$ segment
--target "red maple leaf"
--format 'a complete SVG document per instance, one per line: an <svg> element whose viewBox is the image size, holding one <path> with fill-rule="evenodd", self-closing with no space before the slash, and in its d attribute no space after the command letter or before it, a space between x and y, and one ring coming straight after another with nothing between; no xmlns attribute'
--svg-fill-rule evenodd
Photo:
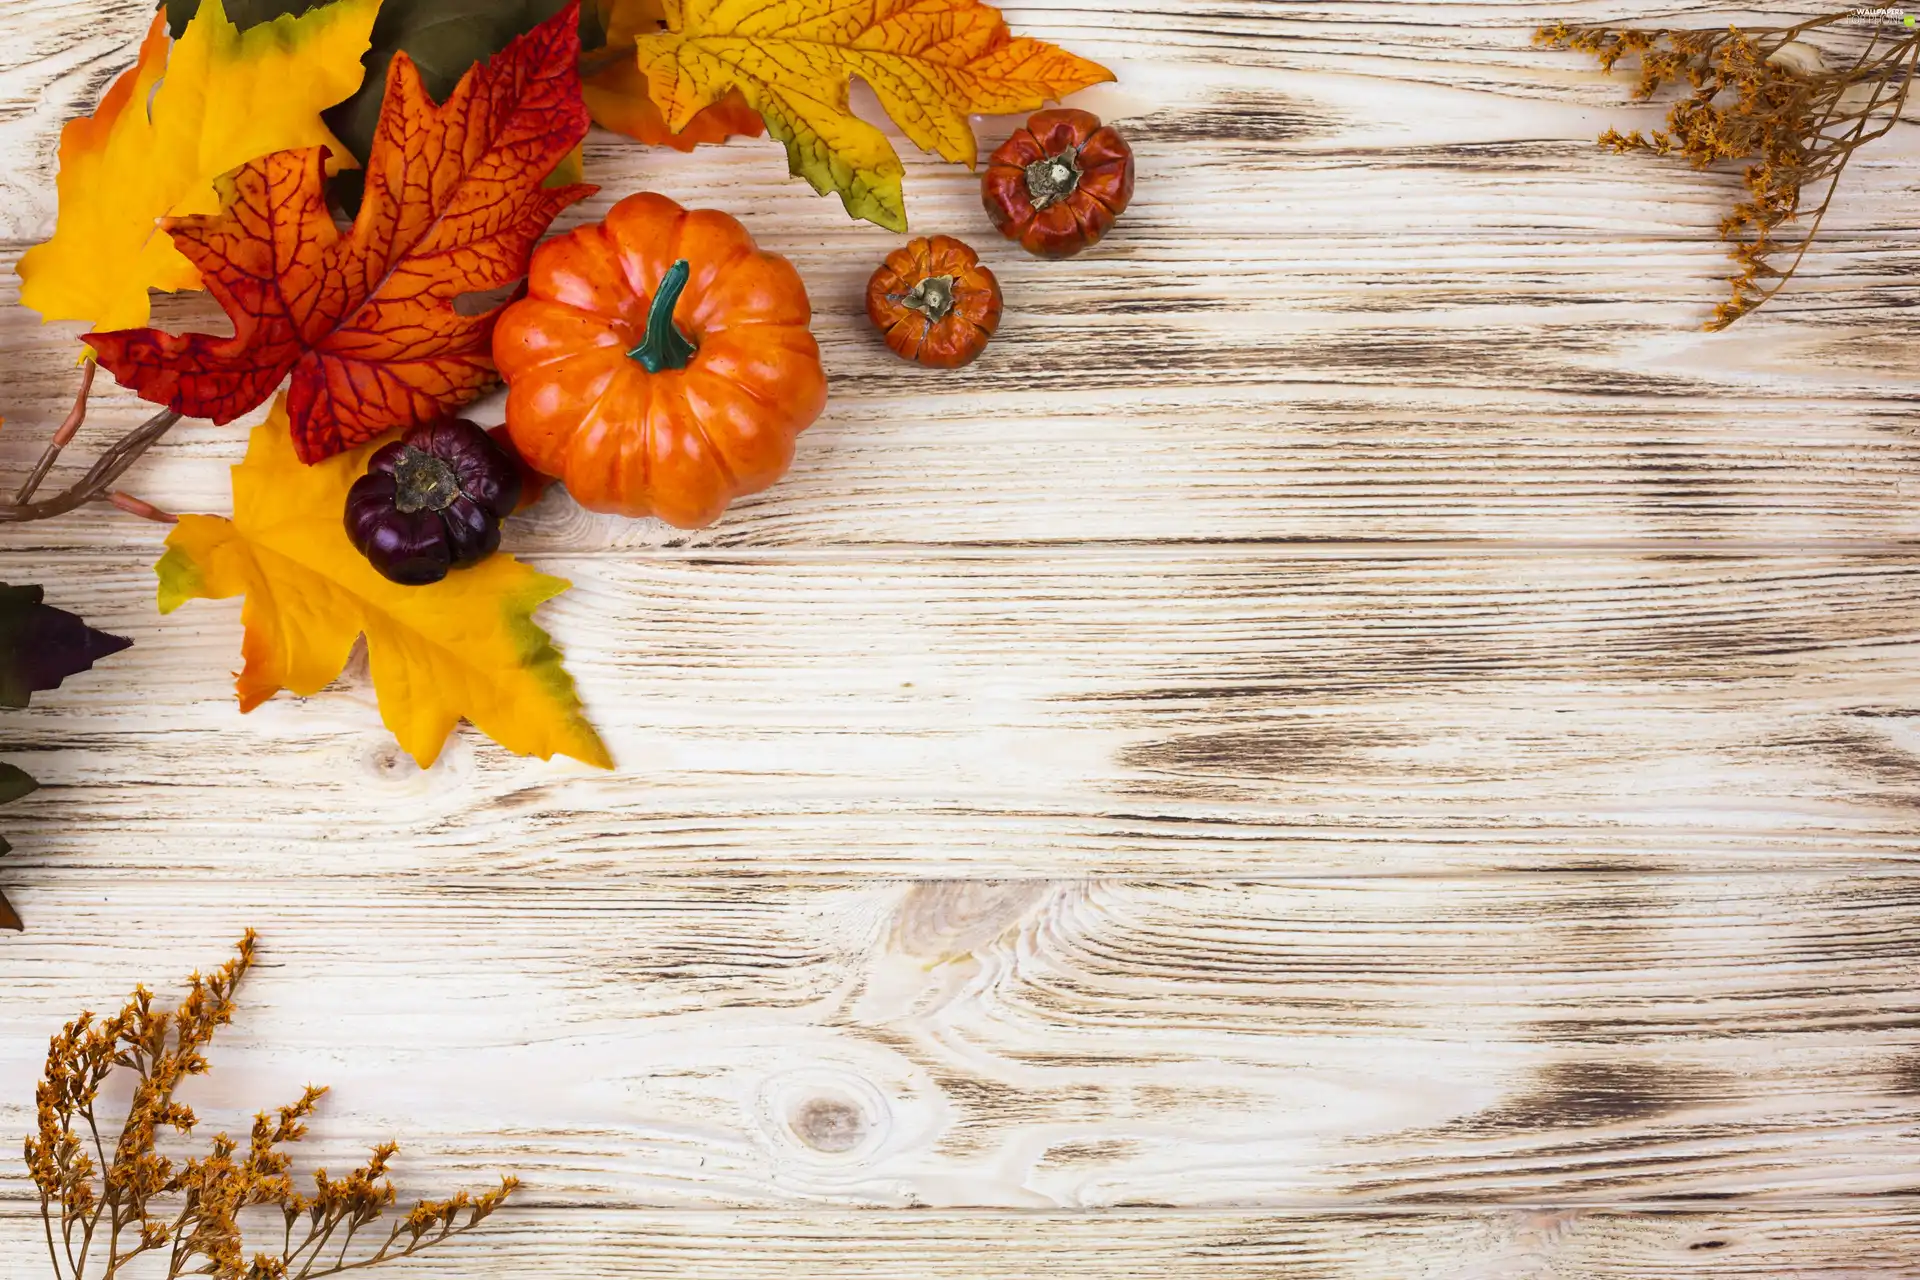
<svg viewBox="0 0 1920 1280"><path fill-rule="evenodd" d="M530 251L559 211L597 188L581 184L542 189L541 182L589 130L578 77L577 4L572 4L464 76L444 105L435 106L405 53L392 60L359 215L344 235L326 209L322 147L281 152L247 163L224 179L225 211L168 223L168 231L235 324L234 337L140 329L86 335L101 364L145 400L223 424L262 404L291 372L288 402L296 451L303 462L314 463L390 430L431 420L478 396L495 378L488 346L497 308L469 317L454 310L459 295L500 289L524 277Z"/></svg>

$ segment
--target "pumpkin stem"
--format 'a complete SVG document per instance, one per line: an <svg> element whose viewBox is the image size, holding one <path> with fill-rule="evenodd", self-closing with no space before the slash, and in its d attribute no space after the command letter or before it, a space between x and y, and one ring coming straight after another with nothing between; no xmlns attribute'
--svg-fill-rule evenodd
<svg viewBox="0 0 1920 1280"><path fill-rule="evenodd" d="M409 445L403 445L393 470L396 487L396 509L405 514L423 510L442 512L463 494L453 470L446 461L428 452Z"/></svg>
<svg viewBox="0 0 1920 1280"><path fill-rule="evenodd" d="M1058 155L1037 160L1026 167L1025 178L1029 196L1036 210L1044 210L1073 194L1084 175L1079 163L1077 148L1070 147Z"/></svg>
<svg viewBox="0 0 1920 1280"><path fill-rule="evenodd" d="M901 300L904 306L922 313L931 324L937 324L945 320L952 311L956 302L955 294L956 278L950 274L942 276L926 278L920 281L911 292L903 296Z"/></svg>
<svg viewBox="0 0 1920 1280"><path fill-rule="evenodd" d="M673 320L674 310L690 278L690 262L683 258L675 263L662 278L651 304L646 333L642 342L626 354L641 363L649 373L685 369L697 352L695 344L684 335Z"/></svg>

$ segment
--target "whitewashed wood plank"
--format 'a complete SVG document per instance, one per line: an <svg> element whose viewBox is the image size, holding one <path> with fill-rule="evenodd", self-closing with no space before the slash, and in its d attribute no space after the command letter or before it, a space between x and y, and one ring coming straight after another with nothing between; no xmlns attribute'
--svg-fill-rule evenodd
<svg viewBox="0 0 1920 1280"><path fill-rule="evenodd" d="M536 547L1280 539L1913 540L1910 360L1916 341L1910 188L1920 179L1920 129L1901 129L1864 157L1800 283L1770 309L1722 336L1697 333L1726 265L1711 232L1737 181L1662 162L1611 157L1590 144L1623 91L1569 55L1526 48L1525 31L1549 11L1270 8L1253 4L1200 12L1163 4L1101 16L1034 5L1016 18L1117 61L1124 89L1103 91L1141 144L1142 196L1115 240L1073 263L1039 263L989 248L1013 299L1003 337L978 366L946 378L906 368L886 353L859 314L864 276L895 239L795 187L772 143L744 143L683 157L599 137L588 163L605 192L567 218L593 217L640 185L740 212L765 242L795 256L814 291L836 396L827 416L804 440L794 476L702 535L587 515L556 497L527 529ZM15 426L0 435L0 464L18 471L71 395L71 325L42 329L16 306L10 270L0 292L0 403ZM150 499L183 511L218 507L241 430L187 427L144 462L133 483ZM966 171L914 159L909 184L923 225L993 242ZM126 545L126 524L99 511L36 529L27 545ZM0 77L26 85L79 39L69 5L54 5L27 60ZM13 168L51 209L48 121L32 161ZM103 439L138 413L129 396L104 396L91 439ZM1414 55L1460 69L1458 84L1409 75ZM1389 51L1370 71L1352 61L1360 44ZM1258 55L1225 60L1219 40L1237 41ZM193 304L162 309L171 324L192 322ZM9 264L44 218L3 248ZM102 21L137 24L137 9L112 9Z"/></svg>
<svg viewBox="0 0 1920 1280"><path fill-rule="evenodd" d="M810 1277L828 1273L856 1276L1005 1277L1298 1277L1302 1280L1371 1280L1384 1274L1427 1280L1515 1280L1544 1276L1782 1277L1911 1278L1914 1219L1894 1209L1650 1214L1509 1212L1436 1215L1106 1215L1092 1216L819 1215L502 1212L485 1236L455 1242L396 1274L465 1277L506 1276L559 1267L579 1277ZM0 1218L0 1248L17 1235L23 1248L43 1248L38 1223Z"/></svg>
<svg viewBox="0 0 1920 1280"><path fill-rule="evenodd" d="M1102 1280L1312 1280L1540 1280L1544 1277L1702 1280L1909 1280L1919 1274L1920 1216L1900 1207L1869 1204L1846 1207L1719 1208L1638 1212L1526 1209L1413 1213L1004 1214L894 1213L693 1213L508 1208L489 1221L487 1232L446 1244L417 1262L384 1269L382 1274L476 1280L556 1272L586 1280L658 1277L728 1280L799 1280L828 1275L896 1280L904 1275L940 1280L1095 1278ZM0 1253L20 1260L22 1278L41 1274L25 1269L43 1246L38 1219L23 1217L19 1206L0 1206Z"/></svg>
<svg viewBox="0 0 1920 1280"><path fill-rule="evenodd" d="M282 877L104 876L86 868L22 896L35 928L4 943L9 982L0 1017L0 1129L25 1129L43 1038L81 1007L108 1007L137 979L161 981L188 956L211 964L243 922L265 930L263 961L192 1100L210 1133L315 1081L335 1086L312 1140L313 1160L335 1169L367 1143L398 1136L431 1192L510 1169L537 1203L604 1206L1125 1208L1635 1204L1720 1198L1809 1202L1910 1193L1920 1161L1920 880L1908 874L1596 875L1180 882L585 883L467 872L371 885ZM10 1166L0 1184L16 1203L28 1191Z"/></svg>
<svg viewBox="0 0 1920 1280"><path fill-rule="evenodd" d="M314 1074L341 1086L317 1149L409 1133L420 1191L531 1165L530 1206L431 1274L820 1274L1777 1275L1915 1273L1911 882L1817 872L1705 882L1681 872L1912 853L1910 389L1913 130L1893 137L1797 293L1722 339L1684 332L1712 299L1720 253L1704 233L1730 186L1587 149L1620 93L1569 58L1521 47L1541 8L1238 4L1017 8L1016 22L1121 64L1150 192L1107 258L1058 269L996 260L1023 303L975 382L941 391L882 360L847 313L884 238L793 189L765 147L678 159L598 144L608 199L641 182L741 210L813 280L839 390L789 484L697 539L544 507L515 537L582 584L552 618L630 772L617 780L503 758L465 736L434 773L412 772L375 726L365 683L238 720L221 685L236 644L232 608L151 618L151 528L91 517L7 535L8 561L52 582L141 646L5 726L52 787L24 805L1 881L46 928L9 940L0 1042L15 1132L42 1022L209 955L247 920L287 939L227 1047L211 1114L237 1119ZM1565 877L1309 884L910 886L871 879L880 866L1037 872L1559 866ZM63 35L0 88L40 162L9 166L6 214L47 204L48 131L112 69ZM635 1213L633 1205L1301 1203L1295 1216ZM57 416L69 377L58 336L6 312L0 382L12 424ZM141 473L141 491L181 509L218 509L238 431L186 431ZM881 1174L816 1145L877 1096L887 1118L949 1127ZM1783 1208L1626 1215L1589 1207L1361 1216L1336 1204L1609 1203L1699 1195L1776 1198ZM1571 543L1571 554L1281 556L1251 539ZM1759 548L1858 540L1862 555L1682 560L1594 548L1711 537ZM1157 552L944 555L901 545L1226 540L1240 545ZM977 225L966 175L914 166L922 223ZM658 882L711 870L846 873L834 885ZM15 1173L0 1202L0 1256L36 1239ZM81 11L138 30L137 9L38 4L42 34ZM740 547L725 557L579 555L679 545Z"/></svg>
<svg viewBox="0 0 1920 1280"><path fill-rule="evenodd" d="M165 620L153 615L151 571L106 555L35 555L55 600L136 644L8 721L0 745L49 786L8 809L17 885L34 865L222 869L262 866L374 878L481 863L596 876L892 868L1031 874L1775 865L1780 858L1913 855L1920 571L1897 556L1369 555L1193 548L764 558L716 555L556 557L543 562L577 585L544 613L620 766L617 773L511 758L464 729L425 773L393 749L363 671L307 701L283 696L242 717L230 693L240 640L237 603L195 602Z"/></svg>

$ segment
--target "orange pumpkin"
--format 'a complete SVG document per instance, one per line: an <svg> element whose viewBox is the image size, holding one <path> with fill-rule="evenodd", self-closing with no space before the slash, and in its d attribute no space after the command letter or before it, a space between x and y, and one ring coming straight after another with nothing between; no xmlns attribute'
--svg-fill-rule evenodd
<svg viewBox="0 0 1920 1280"><path fill-rule="evenodd" d="M1135 188L1135 160L1130 146L1117 131L1086 111L1064 108L1037 112L992 155L982 178L982 196L987 213L1001 233L1035 255L1046 258L1067 258L1100 241L1130 204Z"/></svg>
<svg viewBox="0 0 1920 1280"><path fill-rule="evenodd" d="M964 242L942 235L914 240L891 253L869 279L866 308L871 322L898 356L933 368L950 369L967 365L984 350L999 325L1003 308L1003 294L994 272L979 262L977 253Z"/></svg>
<svg viewBox="0 0 1920 1280"><path fill-rule="evenodd" d="M584 226L544 243L533 255L525 297L504 309L493 334L494 361L509 385L505 424L517 449L533 468L561 479L583 507L630 516L653 515L680 528L700 528L716 520L734 498L766 489L788 470L797 435L816 420L825 405L827 386L804 284L786 258L759 250L738 220L714 210L687 211L666 197L644 192L619 201L601 223Z"/></svg>

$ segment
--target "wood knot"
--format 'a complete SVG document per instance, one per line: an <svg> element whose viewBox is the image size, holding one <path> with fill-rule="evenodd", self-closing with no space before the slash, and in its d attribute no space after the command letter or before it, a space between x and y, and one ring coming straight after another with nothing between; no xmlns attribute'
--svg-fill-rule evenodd
<svg viewBox="0 0 1920 1280"><path fill-rule="evenodd" d="M867 1160L886 1145L892 1132L892 1106L889 1098L861 1074L838 1065L822 1063L783 1072L762 1083L756 1110L764 1130L782 1156L797 1159L799 1166L841 1166Z"/></svg>
<svg viewBox="0 0 1920 1280"><path fill-rule="evenodd" d="M375 748L370 757L371 770L379 777L386 780L396 780L408 778L420 772L414 762L397 742L389 741Z"/></svg>
<svg viewBox="0 0 1920 1280"><path fill-rule="evenodd" d="M814 1097L801 1102L788 1117L789 1127L798 1139L812 1149L831 1154L843 1154L859 1147L866 1138L868 1130L867 1119L859 1107L847 1099L834 1097Z"/></svg>

